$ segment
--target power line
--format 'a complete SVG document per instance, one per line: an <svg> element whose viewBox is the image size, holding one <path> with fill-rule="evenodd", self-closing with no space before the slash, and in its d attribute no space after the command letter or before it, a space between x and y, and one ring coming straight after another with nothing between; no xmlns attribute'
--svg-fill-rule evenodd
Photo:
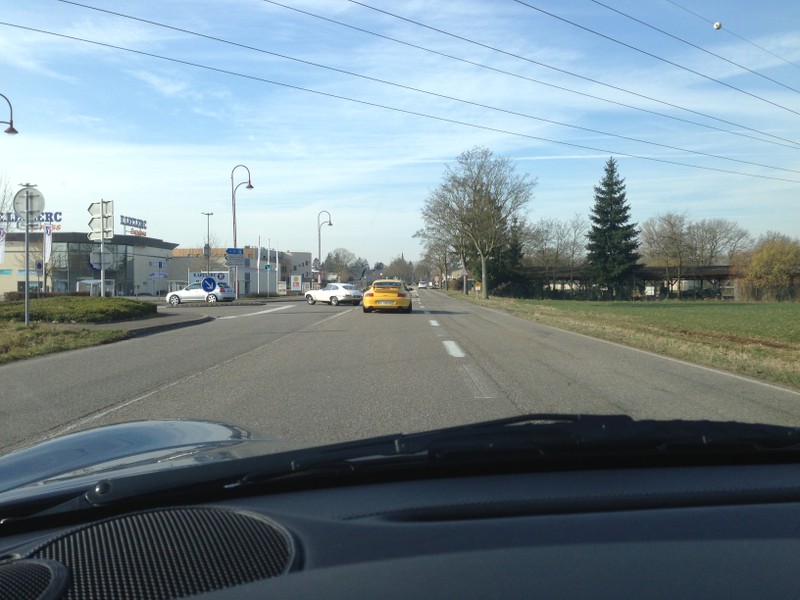
<svg viewBox="0 0 800 600"><path fill-rule="evenodd" d="M604 34L559 16L521 0L512 0L519 4L585 31L592 34L627 48L695 75L751 97L796 115L800 116L799 112L720 80L675 62L629 44L610 36Z"/></svg>
<svg viewBox="0 0 800 600"><path fill-rule="evenodd" d="M545 63L458 35L382 9L371 6L357 0L346 0L349 2L365 8L458 40L532 64L616 91L621 92L679 110L683 111L772 138L797 146L798 142L717 117L643 94ZM271 0L262 0L276 5L288 8Z"/></svg>
<svg viewBox="0 0 800 600"><path fill-rule="evenodd" d="M775 138L776 139L766 139L740 132L667 114L606 98L501 69L452 55L389 36L304 10L282 4L273 0L262 0L270 4L346 28L435 55L497 73L584 97L644 113L679 122L707 129L766 143L793 149L799 149L797 143L786 140L790 144L777 141L783 139L776 136L694 111L688 111L713 120L729 124Z"/></svg>
<svg viewBox="0 0 800 600"><path fill-rule="evenodd" d="M261 77L203 64L156 54L61 33L0 21L0 25L126 52L218 73L285 88L404 114L472 128L575 148L672 165L726 174L790 183L800 184L800 180L789 179L753 173L748 173L715 167L696 165L661 158L618 151L546 138L518 132L425 113L358 99L268 79Z"/></svg>
<svg viewBox="0 0 800 600"><path fill-rule="evenodd" d="M734 32L725 26L722 30L733 36L786 63L799 69L800 69L800 65L744 37ZM683 6L671 0L663 0L686 12L696 17L706 23L710 23L713 21L702 16Z"/></svg>
<svg viewBox="0 0 800 600"><path fill-rule="evenodd" d="M492 106L418 88L317 63L243 44L174 26L105 9L98 9L68 0L60 0L66 3L163 28L244 49L258 52L307 65L409 91L496 112L586 132L685 153L752 166L799 174L798 170L784 168L684 148L604 131Z"/></svg>
<svg viewBox="0 0 800 600"><path fill-rule="evenodd" d="M695 44L639 19L603 3L598 0L590 0L594 3L611 11L673 39L681 42L689 46L743 70L776 84L796 93L800 93L797 89L747 67Z"/></svg>

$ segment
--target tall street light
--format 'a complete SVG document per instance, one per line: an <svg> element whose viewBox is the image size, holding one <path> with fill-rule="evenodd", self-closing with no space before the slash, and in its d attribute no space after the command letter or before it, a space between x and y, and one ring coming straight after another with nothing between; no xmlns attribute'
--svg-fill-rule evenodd
<svg viewBox="0 0 800 600"><path fill-rule="evenodd" d="M323 209L318 215L318 284L321 288L322 276L321 244L321 226L327 224L328 226L332 226L331 216L329 212ZM327 221L321 222L321 217L323 213L327 214Z"/></svg>
<svg viewBox="0 0 800 600"><path fill-rule="evenodd" d="M211 253L210 240L210 217L215 213L211 212L200 212L207 217L207 240L206 245L204 249L204 253L207 259L207 267L206 276L210 276L210 257Z"/></svg>
<svg viewBox="0 0 800 600"><path fill-rule="evenodd" d="M246 189L253 189L250 172L248 167L242 164L235 166L231 172L231 188L232 204L233 226L233 247L238 249L237 238L236 205L235 200L236 192L240 186L246 184ZM247 172L247 182L243 181L238 184L234 185L234 173L237 168L244 168ZM234 267L234 284L235 298L238 298L238 267Z"/></svg>
<svg viewBox="0 0 800 600"><path fill-rule="evenodd" d="M0 95L8 104L10 112L10 116L9 121L0 121L0 123L7 124L10 126L5 129L5 133L10 135L14 135L19 132L14 128L13 123L13 108L10 102L6 96L2 94Z"/></svg>

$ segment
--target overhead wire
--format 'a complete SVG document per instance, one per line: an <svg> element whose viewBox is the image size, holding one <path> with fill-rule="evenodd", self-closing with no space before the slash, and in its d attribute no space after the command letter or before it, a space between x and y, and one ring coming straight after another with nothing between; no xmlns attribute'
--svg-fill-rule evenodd
<svg viewBox="0 0 800 600"><path fill-rule="evenodd" d="M660 56L627 43L555 14L533 5L523 0L514 0L512 1L565 23L629 49L665 63L702 78L766 103L775 107L800 116L800 112L728 83Z"/></svg>
<svg viewBox="0 0 800 600"><path fill-rule="evenodd" d="M144 51L37 28L0 21L0 25L23 30L99 46L214 72L326 97L346 101L399 113L457 125L580 149L671 165L725 174L789 183L800 184L800 180L791 179L755 173L749 173L716 167L686 163L668 159L597 147L552 139L470 122L377 103L269 79L253 75Z"/></svg>
<svg viewBox="0 0 800 600"><path fill-rule="evenodd" d="M702 52L759 77L776 84L796 93L800 93L800 91L784 83L727 58L668 32L662 29L597 0L589 0L595 4L626 18L660 33L670 38L683 43Z"/></svg>
<svg viewBox="0 0 800 600"><path fill-rule="evenodd" d="M740 35L733 31L729 27L725 26L721 30L752 46L790 65L800 69L800 64L792 61ZM663 0L666 2L692 15L706 23L711 23L713 20L703 16L679 4L673 0Z"/></svg>
<svg viewBox="0 0 800 600"><path fill-rule="evenodd" d="M351 3L434 32L507 56L563 74L619 92L626 93L638 98L654 102L672 108L733 126L791 144L791 147L798 147L800 142L792 140L724 119L660 99L643 94L587 76L542 62L487 44L435 27L426 24L364 3L357 0L345 0ZM262 1L300 12L305 12L278 3L273 0L262 0ZM310 13L304 13L313 16L317 16Z"/></svg>
<svg viewBox="0 0 800 600"><path fill-rule="evenodd" d="M643 144L684 153L768 169L800 174L800 170L791 169L684 148L582 126L492 106L426 90L339 68L333 67L267 50L175 26L118 12L85 5L69 0L61 0L62 2L131 20L224 44L273 56L280 58L397 88L483 109L581 131Z"/></svg>

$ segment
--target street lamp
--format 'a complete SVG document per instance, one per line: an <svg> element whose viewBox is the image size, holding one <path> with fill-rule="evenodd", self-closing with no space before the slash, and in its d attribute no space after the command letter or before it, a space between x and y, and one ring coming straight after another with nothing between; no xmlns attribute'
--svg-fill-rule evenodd
<svg viewBox="0 0 800 600"><path fill-rule="evenodd" d="M322 278L322 271L321 248L321 229L322 225L327 224L328 226L332 226L331 216L329 212L323 209L318 215L318 284L321 288ZM323 213L327 214L327 222L320 222L320 218Z"/></svg>
<svg viewBox="0 0 800 600"><path fill-rule="evenodd" d="M207 259L207 267L206 276L210 276L210 256L211 252L210 241L210 217L215 213L211 212L200 212L207 217L207 241L206 245L204 249L204 253Z"/></svg>
<svg viewBox="0 0 800 600"><path fill-rule="evenodd" d="M236 207L235 200L236 192L240 186L246 184L246 189L253 189L250 172L248 167L242 164L234 166L231 172L231 188L232 204L233 226L233 247L238 248L237 239ZM241 167L247 171L247 182L243 181L234 186L234 173L236 169ZM238 267L234 267L234 282L235 298L238 298Z"/></svg>
<svg viewBox="0 0 800 600"><path fill-rule="evenodd" d="M6 96L2 94L0 94L1 97L6 100L9 106L10 114L10 121L0 121L0 123L7 124L10 126L5 129L5 133L11 135L15 135L19 132L13 127L13 108L10 102Z"/></svg>

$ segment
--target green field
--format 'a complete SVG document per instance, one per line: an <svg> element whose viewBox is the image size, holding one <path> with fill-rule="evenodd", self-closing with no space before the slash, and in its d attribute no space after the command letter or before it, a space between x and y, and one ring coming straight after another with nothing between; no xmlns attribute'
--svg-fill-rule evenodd
<svg viewBox="0 0 800 600"><path fill-rule="evenodd" d="M626 302L537 301L496 298L484 300L469 297L471 302L503 310L533 321L749 376L800 390L800 303L751 303L698 301ZM463 294L452 296L464 298Z"/></svg>

